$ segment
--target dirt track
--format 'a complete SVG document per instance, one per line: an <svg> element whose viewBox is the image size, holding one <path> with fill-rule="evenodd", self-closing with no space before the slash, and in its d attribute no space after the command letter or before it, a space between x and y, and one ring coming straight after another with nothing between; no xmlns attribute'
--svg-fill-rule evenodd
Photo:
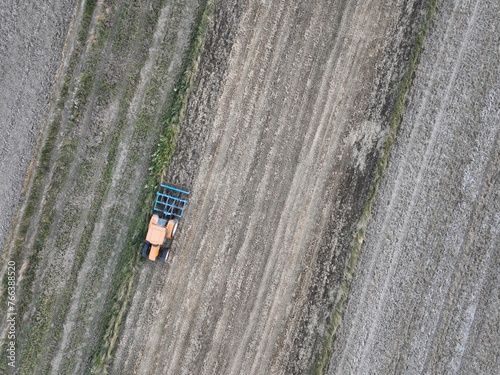
<svg viewBox="0 0 500 375"><path fill-rule="evenodd" d="M223 20L229 11L238 18L240 6L220 5L215 16L215 35L209 35L207 55L202 61L200 80L188 106L188 119L181 132L178 150L168 179L192 187L192 197L168 266L145 264L141 270L128 316L119 341L112 373L235 374L304 373L310 370L322 348L331 307L335 299L347 252L373 169L373 162L386 134L384 109L393 98L394 84L401 76L405 52L409 52L403 41L413 35L412 26L421 8L386 2L319 1L291 6L286 0L267 3L250 2L243 7L240 21L231 17L226 25ZM220 36L235 42L220 48ZM229 65L223 64L229 53Z"/></svg>
<svg viewBox="0 0 500 375"><path fill-rule="evenodd" d="M411 93L411 103L404 117L397 143L388 165L388 171L376 202L375 212L368 230L360 263L341 331L337 340L329 374L397 373L480 374L497 374L500 367L500 296L499 292L500 248L500 154L499 150L500 120L500 29L498 25L500 5L496 0L444 2L438 9L433 29L427 40Z"/></svg>

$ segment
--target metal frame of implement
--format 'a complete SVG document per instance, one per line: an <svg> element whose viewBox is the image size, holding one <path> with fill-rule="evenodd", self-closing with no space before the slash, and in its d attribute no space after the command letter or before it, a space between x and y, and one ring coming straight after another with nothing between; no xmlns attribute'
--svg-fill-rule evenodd
<svg viewBox="0 0 500 375"><path fill-rule="evenodd" d="M154 211L161 214L161 218L168 218L173 217L182 218L185 207L188 202L185 198L189 195L189 191L184 190L174 186L163 184L160 185L161 191L156 193L156 200L154 206Z"/></svg>

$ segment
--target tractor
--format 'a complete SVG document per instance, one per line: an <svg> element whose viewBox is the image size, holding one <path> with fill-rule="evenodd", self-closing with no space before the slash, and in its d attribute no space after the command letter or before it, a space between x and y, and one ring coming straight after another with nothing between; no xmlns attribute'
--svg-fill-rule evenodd
<svg viewBox="0 0 500 375"><path fill-rule="evenodd" d="M164 262L167 261L170 250L178 225L179 221L182 217L187 201L189 191L170 184L160 184L160 191L156 193L156 198L153 211L154 212L149 222L146 239L142 248L142 256L147 258L152 261L160 259Z"/></svg>

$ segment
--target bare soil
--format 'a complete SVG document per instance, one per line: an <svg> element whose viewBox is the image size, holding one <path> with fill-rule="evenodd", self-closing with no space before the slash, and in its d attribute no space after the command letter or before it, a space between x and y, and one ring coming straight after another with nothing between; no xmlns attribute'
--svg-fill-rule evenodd
<svg viewBox="0 0 500 375"><path fill-rule="evenodd" d="M319 1L291 5L284 0L266 3L217 3L213 27L208 36L206 54L202 56L199 80L189 102L186 122L182 128L175 157L168 175L168 180L192 187L191 201L177 236L171 260L166 267L160 264L145 264L140 271L128 315L118 343L112 373L235 374L307 373L313 368L322 350L332 306L336 299L345 262L372 177L375 163L388 133L388 110L394 101L397 85L404 72L416 25L424 11L422 3Z"/></svg>
<svg viewBox="0 0 500 375"><path fill-rule="evenodd" d="M332 309L342 292L341 282L363 208L375 176L375 167L390 131L389 119L415 38L429 2L417 0L378 1L316 0L306 2L223 0L215 2L197 76L167 178L192 190L189 205L179 227L168 264L141 261L133 279L132 293L112 348L110 374L302 374L315 370L327 337ZM102 350L110 302L120 297L112 293L120 262L130 247L151 160L162 128L160 124L182 65L200 3L196 0L131 1L98 0L85 38L79 38L86 1L76 3L70 28L71 2L43 9L34 5L17 14L11 3L0 7L23 27L15 34L7 23L0 25L5 34L27 36L1 40L2 78L13 95L1 94L1 114L18 129L2 138L0 172L9 177L1 199L0 241L6 242L2 263L2 280L9 260L16 259L18 313L15 374L80 374L92 372L96 353ZM328 373L493 373L498 367L498 268L499 199L498 195L499 65L499 6L492 0L442 2L419 66L400 133L379 194L344 319L335 338ZM29 158L42 121L42 130L16 218L12 221ZM36 14L55 16L60 22L29 23ZM0 315L6 317L5 282L0 287ZM1 321L1 348L5 348L6 321ZM18 114L25 114L33 130L26 129ZM0 372L7 368L5 355L1 355ZM26 62L17 66L15 56L25 56ZM23 90L30 81L34 90ZM75 50L76 62L69 64Z"/></svg>
<svg viewBox="0 0 500 375"><path fill-rule="evenodd" d="M25 175L32 156L42 123L47 120L47 110L53 93L52 89L56 72L60 65L65 40L76 1L72 0L59 1L48 4L41 2L22 2L7 0L0 4L0 69L0 152L0 175L2 179L0 186L0 252L4 248L14 215L18 206Z"/></svg>
<svg viewBox="0 0 500 375"><path fill-rule="evenodd" d="M497 1L473 1L442 2L439 7L418 68L399 136L388 164L387 173L376 200L374 215L369 226L343 326L338 336L329 369L330 374L400 373L413 374L497 374L500 367L500 296L499 292L500 248L500 154L499 150L500 122L500 31L497 20L500 15L500 5Z"/></svg>

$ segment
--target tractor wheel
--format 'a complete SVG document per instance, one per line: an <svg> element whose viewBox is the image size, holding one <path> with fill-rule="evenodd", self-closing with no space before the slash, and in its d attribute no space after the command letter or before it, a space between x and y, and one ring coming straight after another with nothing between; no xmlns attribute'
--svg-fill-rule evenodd
<svg viewBox="0 0 500 375"><path fill-rule="evenodd" d="M161 250L160 255L159 253L159 258L165 263L167 260L169 255L170 249L168 248L166 249Z"/></svg>
<svg viewBox="0 0 500 375"><path fill-rule="evenodd" d="M142 257L148 257L150 251L151 245L149 242L145 242L142 249Z"/></svg>
<svg viewBox="0 0 500 375"><path fill-rule="evenodd" d="M179 220L175 219L175 223L173 229L172 228L171 238L173 239L175 235L178 225L178 221Z"/></svg>

